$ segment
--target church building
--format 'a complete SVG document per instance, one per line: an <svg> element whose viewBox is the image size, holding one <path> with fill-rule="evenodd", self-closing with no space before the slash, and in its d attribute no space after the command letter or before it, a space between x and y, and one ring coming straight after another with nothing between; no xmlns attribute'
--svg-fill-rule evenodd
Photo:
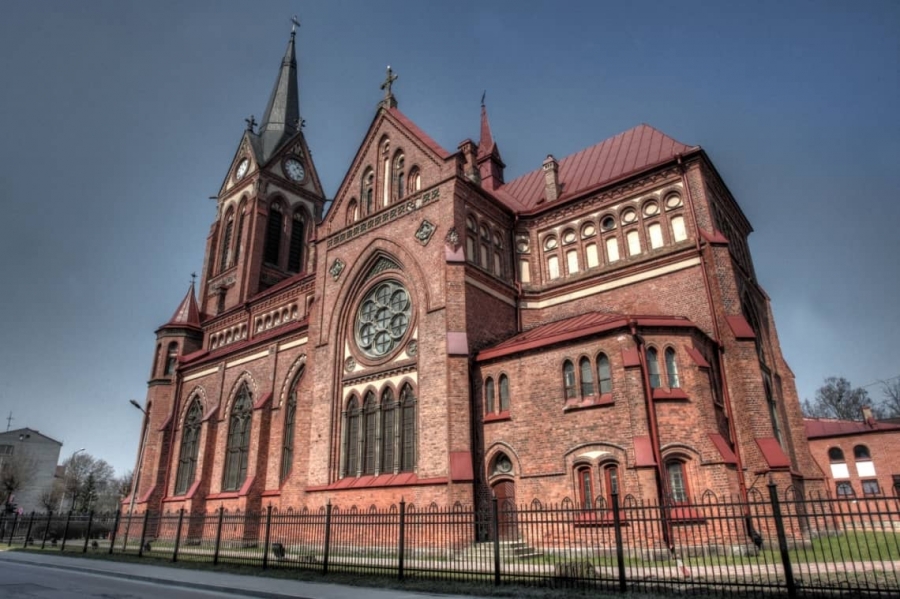
<svg viewBox="0 0 900 599"><path fill-rule="evenodd" d="M562 159L550 155L528 173L510 181L483 104L478 142L468 139L446 150L400 111L393 89L395 75L388 69L384 95L333 199L326 197L300 118L295 37L292 33L262 120L248 123L218 193L216 217L209 230L202 273L167 323L158 328L141 441L136 510L206 510L315 509L323 505L388 507L402 500L417 505L482 505L491 496L520 503L572 501L582 508L609 502L612 495L680 504L699 501L704 492L742 496L772 477L779 486L808 490L824 478L809 451L792 372L782 355L768 296L758 283L747 241L752 227L704 150L642 124Z"/></svg>

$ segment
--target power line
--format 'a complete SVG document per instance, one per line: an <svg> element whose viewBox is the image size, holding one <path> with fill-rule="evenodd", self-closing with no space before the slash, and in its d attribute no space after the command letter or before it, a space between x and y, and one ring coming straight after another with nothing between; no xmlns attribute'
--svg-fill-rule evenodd
<svg viewBox="0 0 900 599"><path fill-rule="evenodd" d="M896 379L900 379L900 374L892 377L884 379L880 379L867 384L861 386L861 388L865 388L880 384L885 384L891 381Z"/></svg>

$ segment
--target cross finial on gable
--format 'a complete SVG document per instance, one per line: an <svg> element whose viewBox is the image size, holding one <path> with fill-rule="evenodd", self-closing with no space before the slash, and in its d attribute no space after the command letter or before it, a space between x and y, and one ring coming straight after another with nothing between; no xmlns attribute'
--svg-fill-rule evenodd
<svg viewBox="0 0 900 599"><path fill-rule="evenodd" d="M254 129L256 125L255 117L256 116L252 115L244 121L247 123L247 131L254 132Z"/></svg>
<svg viewBox="0 0 900 599"><path fill-rule="evenodd" d="M386 80L381 84L381 89L386 91L382 104L386 108L392 108L397 106L397 102L392 92L392 84L399 77L393 71L389 64L387 67Z"/></svg>

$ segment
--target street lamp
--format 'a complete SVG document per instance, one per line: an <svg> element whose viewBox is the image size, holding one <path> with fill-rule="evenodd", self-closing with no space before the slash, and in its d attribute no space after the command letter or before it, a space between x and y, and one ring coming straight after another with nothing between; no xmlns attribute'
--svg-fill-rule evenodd
<svg viewBox="0 0 900 599"><path fill-rule="evenodd" d="M144 416L138 457L133 476L133 482L129 508L128 515L128 524L126 527L126 540L127 538L127 528L130 524L139 487L142 461L145 444L146 434L147 427L149 423L149 413L135 400L130 398L129 403L142 412Z"/></svg>
<svg viewBox="0 0 900 599"><path fill-rule="evenodd" d="M84 446L74 452L70 457L66 466L65 479L65 487L69 486L70 477L69 472L73 462L78 453L85 451ZM61 499L60 508L61 512L64 505L67 493L67 489L65 489ZM70 509L74 509L75 493L75 489L72 490L72 504Z"/></svg>

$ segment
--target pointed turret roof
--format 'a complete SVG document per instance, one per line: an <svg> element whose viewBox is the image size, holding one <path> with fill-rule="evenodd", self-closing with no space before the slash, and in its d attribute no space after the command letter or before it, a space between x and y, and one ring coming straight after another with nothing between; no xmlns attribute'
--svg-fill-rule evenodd
<svg viewBox="0 0 900 599"><path fill-rule="evenodd" d="M194 283L192 280L187 294L181 302L171 318L165 326L200 328L200 318L198 305L195 298L194 287Z"/></svg>
<svg viewBox="0 0 900 599"><path fill-rule="evenodd" d="M477 154L477 158L481 159L495 154L499 159L499 150L494 140L490 126L486 109L486 105L482 101L481 108L481 119L480 136Z"/></svg>
<svg viewBox="0 0 900 599"><path fill-rule="evenodd" d="M280 67L279 74L272 91L258 132L259 140L260 160L264 163L274 154L287 139L297 133L300 121L298 84L297 79L297 63L295 55L295 31L292 31L288 45Z"/></svg>

